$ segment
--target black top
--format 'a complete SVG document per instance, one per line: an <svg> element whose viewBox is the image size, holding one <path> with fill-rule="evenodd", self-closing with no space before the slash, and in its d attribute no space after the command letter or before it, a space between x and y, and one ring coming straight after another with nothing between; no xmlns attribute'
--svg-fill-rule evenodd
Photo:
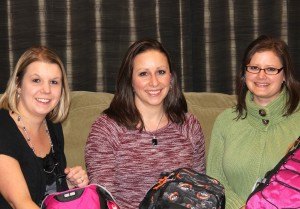
<svg viewBox="0 0 300 209"><path fill-rule="evenodd" d="M19 163L23 174L29 189L32 200L37 204L40 205L44 197L46 189L46 174L44 171L43 164L41 158L37 157L27 143L25 139L7 110L0 109L0 153L11 157L17 160ZM55 124L48 120L46 120L52 141L56 158L58 163L58 168L59 172L63 173L63 171L66 166L66 159L64 153L64 141L61 123ZM11 208L4 198L0 195L0 208L4 208L11 209Z"/></svg>

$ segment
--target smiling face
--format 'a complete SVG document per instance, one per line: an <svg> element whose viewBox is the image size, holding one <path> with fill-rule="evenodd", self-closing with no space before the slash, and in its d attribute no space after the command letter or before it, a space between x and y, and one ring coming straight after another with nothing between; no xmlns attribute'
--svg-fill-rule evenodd
<svg viewBox="0 0 300 209"><path fill-rule="evenodd" d="M149 50L140 54L135 57L133 62L132 85L134 90L135 96L135 103L138 109L148 107L152 107L154 106L162 108L163 106L163 102L169 91L170 87L171 78L170 67L168 63L167 57L162 53L156 50Z"/></svg>
<svg viewBox="0 0 300 209"><path fill-rule="evenodd" d="M246 71L245 76L246 80L245 81L248 88L253 94L255 103L262 106L266 106L275 99L277 98L281 91L283 81L285 81L284 70L282 70L279 74L273 75L268 75L262 70L257 74L250 73ZM265 51L261 52L256 52L253 56L248 66L256 66L263 69L268 67L279 68L283 67L281 61L277 55L272 51Z"/></svg>
<svg viewBox="0 0 300 209"><path fill-rule="evenodd" d="M28 65L25 73L20 85L17 90L20 95L20 98L17 107L18 111L25 117L45 117L48 113L52 111L58 103L61 97L62 87L62 74L61 70L57 64L53 64L39 61L36 61Z"/></svg>

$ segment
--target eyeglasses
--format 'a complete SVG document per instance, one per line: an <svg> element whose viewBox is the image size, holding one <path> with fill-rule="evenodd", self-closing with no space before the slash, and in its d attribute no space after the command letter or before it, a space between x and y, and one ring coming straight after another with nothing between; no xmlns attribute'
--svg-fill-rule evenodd
<svg viewBox="0 0 300 209"><path fill-rule="evenodd" d="M49 165L48 164L46 168L44 168L44 172L49 174L53 173L58 165L58 163L53 163L55 164Z"/></svg>
<svg viewBox="0 0 300 209"><path fill-rule="evenodd" d="M245 66L245 70L250 73L256 74L260 73L261 70L263 70L266 74L271 75L275 75L281 72L284 68L284 67L278 69L273 67L268 67L263 69L256 66Z"/></svg>
<svg viewBox="0 0 300 209"><path fill-rule="evenodd" d="M51 154L47 155L45 160L43 162L43 169L45 173L49 174L54 173L55 176L57 173L57 169L55 168L57 168L59 164L56 157L54 153L51 152Z"/></svg>

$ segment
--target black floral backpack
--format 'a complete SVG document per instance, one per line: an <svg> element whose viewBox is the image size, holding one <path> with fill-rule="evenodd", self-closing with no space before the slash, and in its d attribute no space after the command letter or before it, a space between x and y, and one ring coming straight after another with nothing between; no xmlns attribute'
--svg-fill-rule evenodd
<svg viewBox="0 0 300 209"><path fill-rule="evenodd" d="M143 200L139 205L139 209L184 209L188 208L199 209L225 209L225 193L224 188L219 181L204 174L200 174L193 170L188 168L180 168L168 174L163 175L161 179L149 190Z"/></svg>

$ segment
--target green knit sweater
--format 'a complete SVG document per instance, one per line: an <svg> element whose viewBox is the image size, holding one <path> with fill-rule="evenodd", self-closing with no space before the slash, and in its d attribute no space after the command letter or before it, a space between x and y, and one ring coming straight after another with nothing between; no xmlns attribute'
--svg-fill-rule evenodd
<svg viewBox="0 0 300 209"><path fill-rule="evenodd" d="M286 153L290 144L300 136L300 114L299 107L297 112L288 117L282 116L286 98L286 92L284 89L277 99L272 102L265 107L261 107L255 104L252 100L252 95L248 92L246 97L247 113L246 119L233 120L237 115L233 108L228 109L219 115L214 124L207 162L207 174L216 178L225 186L226 200L226 209L236 209L244 205L257 179L263 177L267 171L273 168ZM265 110L265 117L264 115L261 110Z"/></svg>

